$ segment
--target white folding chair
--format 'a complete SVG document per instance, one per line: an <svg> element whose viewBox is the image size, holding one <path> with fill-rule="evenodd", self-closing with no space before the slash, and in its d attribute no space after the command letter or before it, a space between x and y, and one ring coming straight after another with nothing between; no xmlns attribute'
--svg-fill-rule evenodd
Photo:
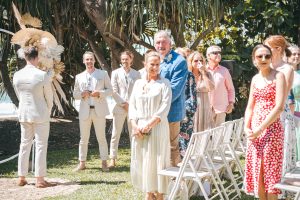
<svg viewBox="0 0 300 200"><path fill-rule="evenodd" d="M221 191L213 174L214 174L210 165L206 158L206 152L211 146L213 142L212 139L212 130L208 130L203 132L193 133L181 165L180 168L174 167L168 168L160 171L159 174L160 175L175 177L175 183L168 197L169 200L173 200L174 199L179 188L180 183L182 179L189 179L193 180L197 182L203 195L206 200L213 199L219 197L218 199L224 199ZM210 198L204 189L203 182L203 181L210 178L217 191L217 194L213 195ZM198 166L202 166L202 162L204 166L206 166L208 170L204 170Z"/></svg>
<svg viewBox="0 0 300 200"><path fill-rule="evenodd" d="M235 162L233 164L237 166L239 174L240 174L240 179L243 180L244 176L244 170L240 161L240 156L243 154L237 155L237 151L234 148L233 140L236 129L238 129L239 126L241 126L241 120L235 120L233 121L229 121L222 124L225 126L225 129L223 145L224 151L227 159L227 155L228 157L229 155L232 160L231 162Z"/></svg>
<svg viewBox="0 0 300 200"><path fill-rule="evenodd" d="M234 134L232 136L232 143L237 155L240 156L245 154L246 150L246 144L247 140L244 133L243 129L244 125L244 118L239 118L241 119L234 120L235 124L234 130Z"/></svg>
<svg viewBox="0 0 300 200"><path fill-rule="evenodd" d="M225 164L226 170L226 174L229 179L230 179L231 183L225 187L225 190L228 196L232 199L239 197L241 197L241 192L239 186L242 187L243 177L244 177L243 170L238 157L235 153L235 152L232 146L231 139L234 129L235 122L233 121L228 121L222 124L225 128L224 134L223 136L223 140L221 144L217 155L213 157L213 161L221 162ZM235 166L238 166L238 173L235 178L234 174L233 173ZM227 151L231 152L228 154L224 153ZM235 189L230 189L233 187ZM239 182L240 184L237 183Z"/></svg>
<svg viewBox="0 0 300 200"><path fill-rule="evenodd" d="M283 190L290 192L295 193L295 195L294 200L300 200L300 187L298 186L291 185L284 182L285 179L283 179L281 183L274 184L276 185L274 187L278 189ZM300 179L299 180L300 182Z"/></svg>
<svg viewBox="0 0 300 200"><path fill-rule="evenodd" d="M220 187L221 190L225 199L228 200L233 198L229 198L230 193L228 190L229 188L225 186L226 183L222 181L220 176L223 172L225 169L231 176L230 177L233 185L235 186L236 190L239 190L236 184L235 185L233 184L234 180L232 178L232 171L228 168L230 168L223 155L224 152L221 151L223 151L222 146L224 135L225 128L222 124L221 126L211 129L212 144L210 146L204 153L208 162L209 165L203 166L202 164L201 168L210 171ZM217 156L221 156L221 163L220 161L216 162L213 158Z"/></svg>
<svg viewBox="0 0 300 200"><path fill-rule="evenodd" d="M213 153L207 155L208 159L209 160L215 174L216 180L220 183L220 187L223 192L226 199L234 199L238 197L241 197L241 193L235 178L234 177L232 170L230 166L230 162L234 161L234 159L225 155L225 146L224 142L226 134L226 130L227 128L228 130L227 131L231 131L230 128L232 129L234 123L228 122L226 127L223 125L214 129L212 129L212 135L213 141L214 141L211 149ZM221 175L225 171L225 169L231 182L231 184L227 185L223 184L225 183L221 181ZM222 163L221 165L217 165L217 163ZM228 136L229 141L230 137Z"/></svg>

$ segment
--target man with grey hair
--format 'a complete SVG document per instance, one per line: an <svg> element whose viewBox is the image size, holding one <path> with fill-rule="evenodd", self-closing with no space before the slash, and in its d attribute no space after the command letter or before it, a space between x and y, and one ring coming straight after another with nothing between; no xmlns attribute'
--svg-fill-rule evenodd
<svg viewBox="0 0 300 200"><path fill-rule="evenodd" d="M170 131L171 155L171 165L176 166L181 161L180 157L179 148L179 143L178 138L180 130L180 121L184 119L185 115L185 86L188 70L186 60L182 56L175 52L171 48L171 39L167 31L161 30L154 35L154 44L156 51L160 53L161 58L160 69L160 75L170 81L172 92L172 98L170 110L168 115L169 127Z"/></svg>
<svg viewBox="0 0 300 200"><path fill-rule="evenodd" d="M215 86L215 89L209 92L210 100L210 106L212 107L214 124L215 126L219 126L221 123L225 122L225 118L227 113L231 113L235 102L235 91L231 76L228 69L224 67L219 64L221 60L221 47L214 45L208 48L206 54L208 62L207 69L211 74L213 78Z"/></svg>

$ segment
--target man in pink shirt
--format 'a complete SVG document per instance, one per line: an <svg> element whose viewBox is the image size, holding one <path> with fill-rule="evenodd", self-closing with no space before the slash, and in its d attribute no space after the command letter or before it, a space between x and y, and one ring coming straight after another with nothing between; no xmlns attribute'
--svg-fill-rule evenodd
<svg viewBox="0 0 300 200"><path fill-rule="evenodd" d="M213 78L215 86L215 89L209 93L210 101L211 106L213 111L213 115L214 125L218 127L221 123L225 122L225 118L227 113L231 113L234 106L235 100L235 91L231 76L228 69L220 65L219 64L221 60L221 47L213 45L215 46L210 46L207 50L206 54L208 62L207 69L211 74Z"/></svg>

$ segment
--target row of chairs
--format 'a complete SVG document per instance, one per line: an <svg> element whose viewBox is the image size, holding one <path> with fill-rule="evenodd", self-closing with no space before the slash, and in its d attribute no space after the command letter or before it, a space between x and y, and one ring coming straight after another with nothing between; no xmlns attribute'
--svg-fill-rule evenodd
<svg viewBox="0 0 300 200"><path fill-rule="evenodd" d="M172 177L173 183L169 193L168 200L179 199L184 199L179 196L182 183L186 183L189 195L190 196L198 193L199 189L203 197L207 200L216 198L229 200L241 197L241 190L244 177L244 171L240 162L240 156L245 155L245 141L243 133L243 125L244 121L242 117L241 119L225 122L221 126L208 130L196 133L193 133L180 167L173 167L162 170L159 173L160 175ZM206 191L204 183L208 182L216 189L210 194ZM229 179L230 185L228 181L224 181L224 176Z"/></svg>

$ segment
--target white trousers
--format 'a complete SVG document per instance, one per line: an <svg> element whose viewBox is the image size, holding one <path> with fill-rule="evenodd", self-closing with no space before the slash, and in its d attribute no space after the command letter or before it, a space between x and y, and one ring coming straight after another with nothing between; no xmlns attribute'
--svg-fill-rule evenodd
<svg viewBox="0 0 300 200"><path fill-rule="evenodd" d="M112 134L110 144L110 158L112 159L116 159L117 157L118 147L121 133L123 129L124 121L126 120L128 128L129 136L131 142L131 134L132 130L131 124L127 117L127 114L113 114L113 122Z"/></svg>
<svg viewBox="0 0 300 200"><path fill-rule="evenodd" d="M92 123L93 123L98 143L99 147L100 157L101 160L107 160L108 158L108 148L107 141L105 135L105 130L106 120L104 116L99 118L96 114L94 109L90 109L90 113L88 118L85 120L79 120L80 126L80 133L79 154L79 160L82 161L86 161L87 156L90 133Z"/></svg>
<svg viewBox="0 0 300 200"><path fill-rule="evenodd" d="M29 158L33 139L35 137L36 150L35 151L35 176L38 177L42 177L46 176L47 166L47 150L49 133L50 127L50 123L48 122L38 123L20 122L21 128L21 141L18 162L18 176L26 176L28 173Z"/></svg>

